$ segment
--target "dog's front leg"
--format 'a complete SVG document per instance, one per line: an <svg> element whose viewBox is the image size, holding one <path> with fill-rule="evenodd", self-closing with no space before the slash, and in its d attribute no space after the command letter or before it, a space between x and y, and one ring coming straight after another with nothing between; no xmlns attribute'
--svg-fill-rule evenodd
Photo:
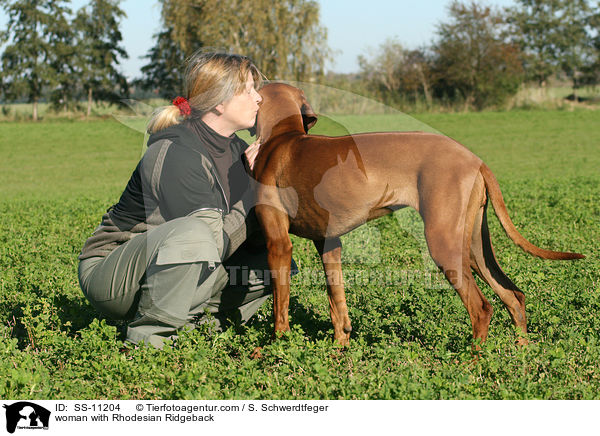
<svg viewBox="0 0 600 436"><path fill-rule="evenodd" d="M273 293L274 337L279 333L289 331L289 320L290 272L292 253L292 244L288 233L289 227L289 220L287 214L273 207L265 205L257 205L256 209L256 213L264 233L267 245L268 257L268 262L271 274Z"/></svg>
<svg viewBox="0 0 600 436"><path fill-rule="evenodd" d="M331 319L334 327L334 338L340 345L344 346L348 345L350 333L352 329L347 306L343 281L341 261L341 249L342 245L339 238L334 238L318 241L313 241L321 257L326 277Z"/></svg>

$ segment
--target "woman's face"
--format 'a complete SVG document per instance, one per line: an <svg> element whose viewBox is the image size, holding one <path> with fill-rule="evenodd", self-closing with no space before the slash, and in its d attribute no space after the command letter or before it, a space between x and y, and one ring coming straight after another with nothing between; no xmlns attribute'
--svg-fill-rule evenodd
<svg viewBox="0 0 600 436"><path fill-rule="evenodd" d="M254 126L258 109L262 98L254 88L254 81L251 73L248 73L248 77L246 83L245 88L241 93L234 96L228 100L222 103L223 107L222 113L223 121L226 121L229 126L236 131L249 128Z"/></svg>

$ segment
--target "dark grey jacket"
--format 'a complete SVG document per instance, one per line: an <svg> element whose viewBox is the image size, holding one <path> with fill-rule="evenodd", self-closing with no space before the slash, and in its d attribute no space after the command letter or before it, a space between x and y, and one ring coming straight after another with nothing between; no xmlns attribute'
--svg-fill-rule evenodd
<svg viewBox="0 0 600 436"><path fill-rule="evenodd" d="M253 185L249 176L247 189L235 204L229 204L211 157L195 134L183 123L160 131L149 138L147 150L135 169L118 203L110 207L102 218L101 223L84 245L79 259L107 255L124 242L165 222L179 217L195 215L203 219L211 228L223 260L227 259L247 238L250 233L258 229L256 218L249 212L255 201ZM231 144L235 166L241 164L242 155L248 145L235 135Z"/></svg>

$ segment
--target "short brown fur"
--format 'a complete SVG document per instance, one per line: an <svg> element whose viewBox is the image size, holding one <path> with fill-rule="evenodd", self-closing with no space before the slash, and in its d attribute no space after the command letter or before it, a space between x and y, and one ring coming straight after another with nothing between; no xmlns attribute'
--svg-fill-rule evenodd
<svg viewBox="0 0 600 436"><path fill-rule="evenodd" d="M256 211L267 241L269 265L273 273L275 333L288 331L289 280L292 245L288 232L313 240L321 257L327 280L327 287L335 340L342 345L348 345L351 329L342 277L340 236L370 220L406 206L415 208L423 219L427 244L432 258L458 293L469 314L475 339L486 340L493 309L478 287L472 274L472 269L491 287L504 303L514 324L523 334L519 341L525 344L527 327L524 295L501 270L494 255L487 224L486 211L489 198L508 236L525 251L545 259L581 259L584 255L542 249L529 242L519 233L510 219L498 184L490 169L475 155L459 143L445 136L420 132L367 133L337 137L330 137L306 134L317 118L301 90L285 84L272 83L259 90L263 100L257 119L257 135L262 144L255 162L254 175L259 184Z"/></svg>

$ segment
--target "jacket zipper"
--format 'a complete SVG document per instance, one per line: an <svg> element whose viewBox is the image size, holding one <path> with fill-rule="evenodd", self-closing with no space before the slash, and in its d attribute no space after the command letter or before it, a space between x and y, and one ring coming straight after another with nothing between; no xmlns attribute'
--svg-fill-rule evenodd
<svg viewBox="0 0 600 436"><path fill-rule="evenodd" d="M220 189L224 199L227 211L228 214L230 210L228 202L223 188L220 181L216 174L213 174L213 176L217 182L218 185Z"/></svg>

